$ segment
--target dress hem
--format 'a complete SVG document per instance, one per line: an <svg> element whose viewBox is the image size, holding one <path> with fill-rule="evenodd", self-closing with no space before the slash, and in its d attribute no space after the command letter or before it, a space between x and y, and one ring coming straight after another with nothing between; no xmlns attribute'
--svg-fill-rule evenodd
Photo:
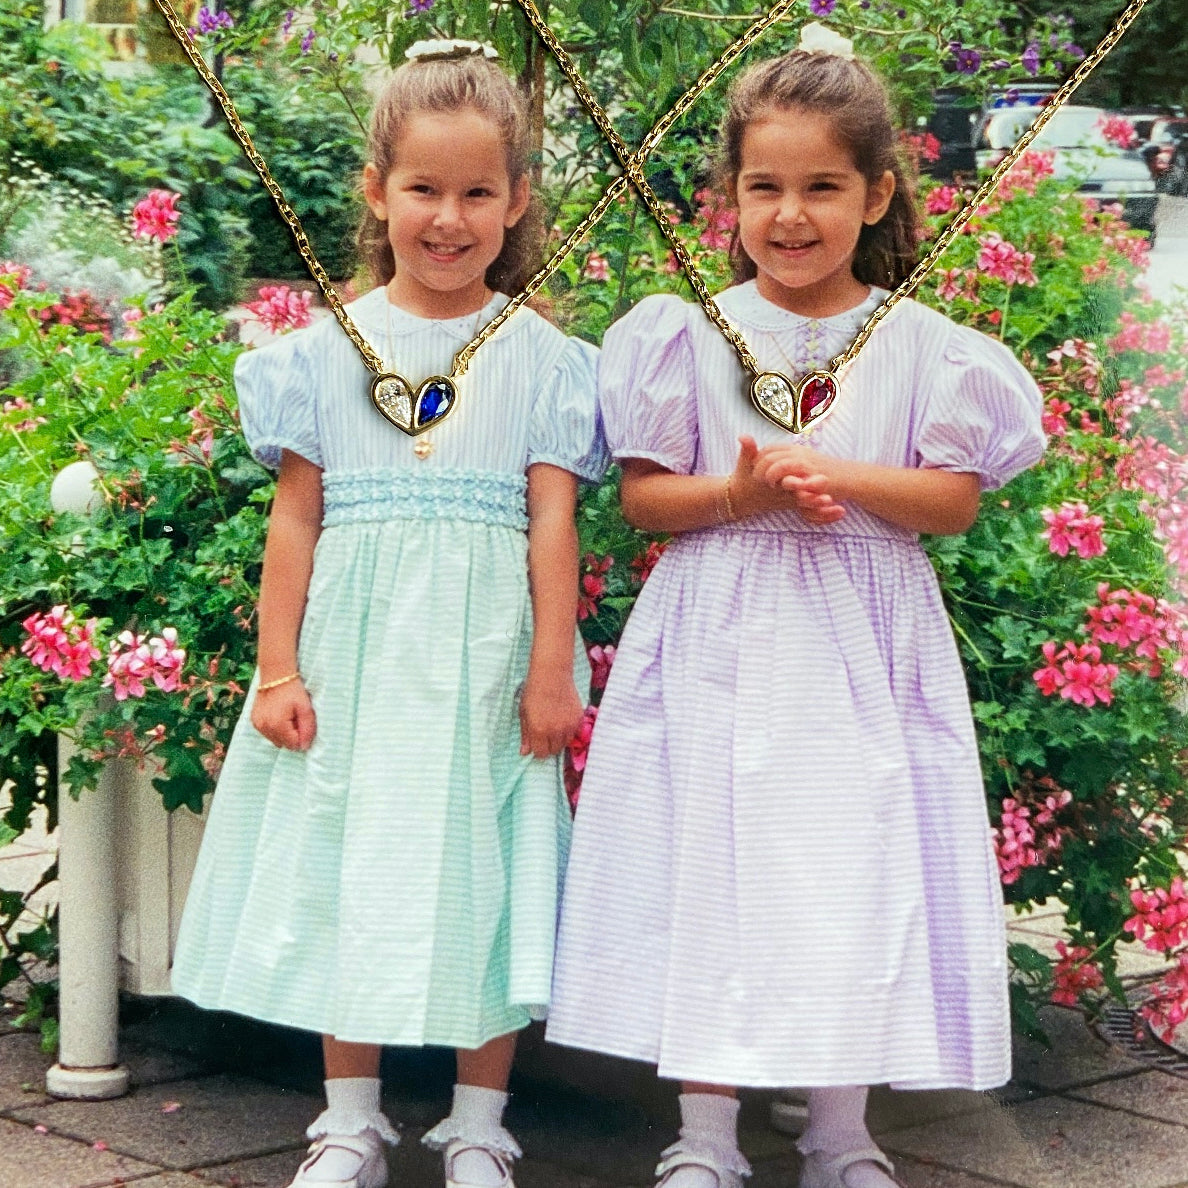
<svg viewBox="0 0 1188 1188"><path fill-rule="evenodd" d="M306 1017L299 1019L284 1012L253 1009L232 1005L213 996L198 995L175 986L172 993L205 1010L233 1013L249 1019L321 1035L328 1035L345 1042L414 1048L435 1047L474 1050L503 1035L524 1030L530 1023L544 1018L547 1008L537 1005L509 1008L506 1021L473 1035L462 1036L454 1033L432 1033L417 1037L395 1036L389 1032L381 1034L370 1029L334 1028Z"/></svg>
<svg viewBox="0 0 1188 1188"><path fill-rule="evenodd" d="M1009 1082L1011 1073L1009 1060L999 1073L985 1077L949 1078L937 1073L910 1075L904 1070L894 1073L882 1071L876 1076L866 1072L841 1072L809 1076L794 1072L778 1078L749 1073L736 1076L695 1066L660 1065L658 1052L630 1050L624 1045L603 1044L558 1036L551 1028L546 1030L546 1041L555 1045L654 1065L660 1079L720 1085L751 1089L824 1088L858 1085L889 1085L892 1089L908 1091L959 1090L982 1092L1000 1088Z"/></svg>

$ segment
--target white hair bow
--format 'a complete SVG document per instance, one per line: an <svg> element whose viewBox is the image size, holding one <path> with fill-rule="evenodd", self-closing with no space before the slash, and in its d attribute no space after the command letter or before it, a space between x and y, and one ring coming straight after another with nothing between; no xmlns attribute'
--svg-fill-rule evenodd
<svg viewBox="0 0 1188 1188"><path fill-rule="evenodd" d="M847 60L854 60L853 42L818 22L812 22L802 27L798 50L812 54L820 54L840 57Z"/></svg>
<svg viewBox="0 0 1188 1188"><path fill-rule="evenodd" d="M481 55L489 59L496 59L500 56L492 46L474 41L451 39L418 40L405 51L405 57L410 60L456 59L474 55Z"/></svg>

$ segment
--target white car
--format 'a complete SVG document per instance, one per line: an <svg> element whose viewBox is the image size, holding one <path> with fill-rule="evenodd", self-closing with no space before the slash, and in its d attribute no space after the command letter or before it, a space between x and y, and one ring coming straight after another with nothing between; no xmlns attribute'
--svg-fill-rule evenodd
<svg viewBox="0 0 1188 1188"><path fill-rule="evenodd" d="M1107 202L1122 202L1125 220L1133 227L1154 234L1155 211L1158 200L1155 184L1145 161L1137 149L1124 149L1105 139L1102 133L1102 122L1111 114L1100 108L1067 105L1055 113L1031 146L1036 149L1054 151L1054 167L1057 178L1076 177L1083 179L1078 193ZM1032 106L993 109L985 118L978 141L977 157L979 170L991 170L1018 140L1039 114L1040 109Z"/></svg>

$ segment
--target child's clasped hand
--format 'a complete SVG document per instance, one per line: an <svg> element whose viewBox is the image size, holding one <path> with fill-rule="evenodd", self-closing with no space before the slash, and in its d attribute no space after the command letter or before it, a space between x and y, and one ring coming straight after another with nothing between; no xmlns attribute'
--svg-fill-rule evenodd
<svg viewBox="0 0 1188 1188"><path fill-rule="evenodd" d="M836 499L836 483L830 467L832 460L806 446L795 444L780 444L759 448L753 438L745 435L739 438L740 450L731 483L732 501L739 518L758 512L780 510L797 510L809 524L826 524L836 522L845 516L845 510Z"/></svg>

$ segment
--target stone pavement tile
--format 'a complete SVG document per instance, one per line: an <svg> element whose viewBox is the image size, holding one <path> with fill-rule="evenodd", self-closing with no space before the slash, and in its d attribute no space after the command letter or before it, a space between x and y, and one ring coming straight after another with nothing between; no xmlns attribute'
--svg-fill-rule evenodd
<svg viewBox="0 0 1188 1188"><path fill-rule="evenodd" d="M201 1056L165 1050L121 1037L119 1052L122 1063L128 1068L132 1084L135 1088L204 1077L219 1070L215 1061Z"/></svg>
<svg viewBox="0 0 1188 1188"><path fill-rule="evenodd" d="M1013 1082L1022 1086L1055 1091L1086 1084L1131 1072L1145 1071L1149 1067L1103 1039L1087 1025L1079 1011L1050 1005L1039 1012L1042 1025L1052 1043L1051 1050L1016 1035L1013 1059Z"/></svg>
<svg viewBox="0 0 1188 1188"><path fill-rule="evenodd" d="M19 1109L50 1100L45 1090L45 1073L55 1060L55 1055L41 1051L39 1034L27 1031L16 1031L0 1035L0 1111ZM133 1085L140 1086L191 1078L210 1071L201 1060L181 1054L166 1052L121 1041L120 1057L129 1070Z"/></svg>
<svg viewBox="0 0 1188 1188"><path fill-rule="evenodd" d="M0 1118L0 1149L3 1153L3 1165L0 1175L3 1188L87 1188L114 1183L117 1179L151 1174L159 1169L150 1164L110 1151L95 1151L90 1146L51 1134L38 1134L30 1127Z"/></svg>
<svg viewBox="0 0 1188 1188"><path fill-rule="evenodd" d="M175 1171L235 1158L265 1154L291 1147L321 1107L319 1100L244 1077L216 1076L141 1088L123 1098L99 1102L58 1102L13 1112L14 1118L31 1123L43 1123L54 1132L88 1142L103 1140L110 1148ZM162 1107L174 1101L181 1104L176 1112L162 1113Z"/></svg>
<svg viewBox="0 0 1188 1188"><path fill-rule="evenodd" d="M306 1143L290 1151L254 1158L236 1160L193 1169L187 1174L194 1178L188 1188L195 1188L193 1181L207 1185L231 1185L235 1188L285 1188L290 1182L306 1152Z"/></svg>
<svg viewBox="0 0 1188 1188"><path fill-rule="evenodd" d="M981 1111L1005 1108L997 1096L986 1093L957 1090L933 1091L896 1091L881 1087L872 1090L868 1104L867 1123L873 1135L881 1135L889 1131L921 1125L944 1118Z"/></svg>
<svg viewBox="0 0 1188 1188"><path fill-rule="evenodd" d="M650 1184L659 1152L676 1139L678 1125L675 1107L670 1120L655 1121L638 1105L595 1098L560 1085L526 1085L513 1098L507 1114L507 1125L533 1160L563 1166L576 1175L606 1180L615 1185Z"/></svg>
<svg viewBox="0 0 1188 1188"><path fill-rule="evenodd" d="M187 1173L179 1172L167 1172L142 1179L127 1182L127 1188L204 1188L204 1182ZM124 1183L119 1180L115 1183Z"/></svg>
<svg viewBox="0 0 1188 1188"><path fill-rule="evenodd" d="M23 1107L49 1100L45 1090L45 1072L54 1061L53 1055L40 1051L40 1036L31 1032L15 1032L0 1036L0 1112Z"/></svg>
<svg viewBox="0 0 1188 1188"><path fill-rule="evenodd" d="M1102 1083L1085 1088L1068 1091L1067 1096L1142 1115L1147 1117L1188 1127L1188 1080L1157 1070ZM1183 1178L1188 1182L1188 1167Z"/></svg>
<svg viewBox="0 0 1188 1188"><path fill-rule="evenodd" d="M1014 1182L967 1174L951 1168L897 1156L893 1161L896 1169L896 1177L905 1188L1002 1188L1004 1183L1016 1188ZM747 1188L792 1188L796 1185L800 1167L799 1158L794 1156L770 1161L755 1165L753 1176L746 1181ZM1079 1183L1070 1182L1061 1188L1080 1188Z"/></svg>
<svg viewBox="0 0 1188 1188"><path fill-rule="evenodd" d="M884 1136L883 1144L893 1156L903 1154L1024 1188L1170 1188L1188 1179L1188 1129L1061 1097L1049 1097L1001 1110L961 1116Z"/></svg>

